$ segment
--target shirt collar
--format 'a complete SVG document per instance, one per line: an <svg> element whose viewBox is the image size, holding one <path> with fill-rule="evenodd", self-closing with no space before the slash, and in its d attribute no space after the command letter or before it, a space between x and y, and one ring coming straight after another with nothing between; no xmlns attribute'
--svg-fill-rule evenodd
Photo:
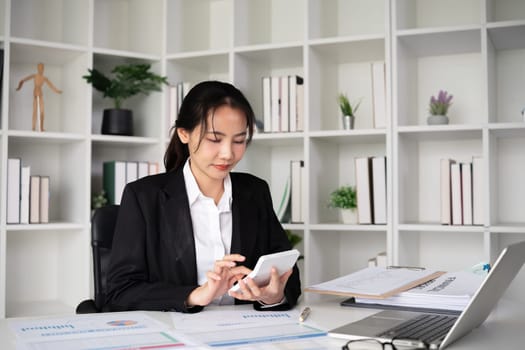
<svg viewBox="0 0 525 350"><path fill-rule="evenodd" d="M183 170L184 179L186 184L186 189L190 207L200 198L205 198L204 194L200 190L197 183L195 178L190 168L190 159L188 158L185 163ZM217 206L220 211L228 211L231 209L232 195L232 188L230 175L228 174L224 180L224 192Z"/></svg>

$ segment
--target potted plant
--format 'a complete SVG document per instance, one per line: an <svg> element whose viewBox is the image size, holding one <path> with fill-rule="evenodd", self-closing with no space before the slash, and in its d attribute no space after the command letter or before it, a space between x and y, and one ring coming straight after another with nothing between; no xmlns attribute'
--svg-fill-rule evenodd
<svg viewBox="0 0 525 350"><path fill-rule="evenodd" d="M429 111L430 115L427 119L427 123L430 125L448 124L449 120L447 114L452 101L453 95L449 95L447 91L443 90L440 90L437 97L432 96L429 103Z"/></svg>
<svg viewBox="0 0 525 350"><path fill-rule="evenodd" d="M343 118L343 128L348 130L354 128L355 117L355 113L359 107L361 101L359 101L352 106L346 94L340 93L338 96L338 101L339 105Z"/></svg>
<svg viewBox="0 0 525 350"><path fill-rule="evenodd" d="M111 72L114 77L108 77L96 69L88 69L89 74L82 77L97 90L103 93L103 98L109 98L113 100L113 108L104 110L101 131L102 134L122 135L133 135L132 110L122 108L124 101L129 98L141 93L147 95L152 91L161 91L162 84L167 84L167 77L160 76L150 71L151 64L123 64L115 66Z"/></svg>
<svg viewBox="0 0 525 350"><path fill-rule="evenodd" d="M341 218L343 223L347 223L354 224L357 222L357 197L356 188L353 186L341 186L335 190L330 194L329 207L336 208L340 208Z"/></svg>

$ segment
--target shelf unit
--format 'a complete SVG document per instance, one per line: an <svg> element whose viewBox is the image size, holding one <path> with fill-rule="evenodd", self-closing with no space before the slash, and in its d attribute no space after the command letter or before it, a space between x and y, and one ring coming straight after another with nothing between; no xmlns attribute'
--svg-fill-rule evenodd
<svg viewBox="0 0 525 350"><path fill-rule="evenodd" d="M525 73L525 2L516 0L351 0L115 0L0 0L0 45L4 51L0 137L0 317L71 312L77 303L91 294L90 220L90 196L101 189L102 162L113 159L161 161L168 138L166 91L132 98L126 106L134 110L135 137L100 135L101 113L109 104L81 78L91 66L104 71L122 62L146 62L171 82L215 79L234 82L249 98L258 117L262 114L261 76L298 74L305 79L305 130L298 133L257 134L238 170L251 172L269 181L275 203L280 199L290 160L305 160L306 177L302 195L306 204L305 223L283 225L304 238L299 248L305 257L300 266L304 286L358 270L380 251L387 251L389 263L422 265L449 270L463 269L480 261L493 260L503 246L525 238L525 215L519 204L525 193L519 182L525 175L525 125L522 115ZM327 207L329 193L340 185L355 183L354 156L387 156L387 225L347 225L339 223L337 212ZM486 218L483 226L443 226L439 224L439 159L447 157L465 162L475 155L484 157L484 190ZM20 157L36 172L51 175L51 223L43 225L6 225L6 166L8 157ZM58 95L46 90L46 132L31 131L31 89L29 81L20 92L14 91L19 79L34 72L39 61L45 62L45 74L64 94ZM370 62L386 62L387 126L383 129L373 128ZM449 126L426 126L428 98L444 88L454 95ZM362 99L354 130L343 131L335 96L344 91L353 99ZM507 295L523 300L519 290L525 287L525 273L521 272ZM303 297L315 299L321 296L307 294Z"/></svg>

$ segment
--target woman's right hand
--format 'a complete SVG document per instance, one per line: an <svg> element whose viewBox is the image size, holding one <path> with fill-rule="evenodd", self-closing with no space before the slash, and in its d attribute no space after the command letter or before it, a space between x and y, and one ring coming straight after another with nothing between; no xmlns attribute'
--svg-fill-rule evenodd
<svg viewBox="0 0 525 350"><path fill-rule="evenodd" d="M189 306L205 306L212 302L212 300L225 294L232 285L238 280L252 271L244 266L237 266L237 262L243 262L246 258L239 254L230 254L215 262L213 270L207 272L207 282L193 290L188 297L186 304Z"/></svg>

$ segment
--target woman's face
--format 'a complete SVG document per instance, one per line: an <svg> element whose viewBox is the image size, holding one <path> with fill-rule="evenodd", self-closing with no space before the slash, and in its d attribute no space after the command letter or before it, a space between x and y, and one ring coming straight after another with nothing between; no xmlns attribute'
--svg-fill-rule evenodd
<svg viewBox="0 0 525 350"><path fill-rule="evenodd" d="M211 180L222 181L234 167L242 158L246 150L247 130L246 115L239 109L235 109L228 106L221 106L215 110L214 115L209 114L207 118L206 129L203 139L201 141L201 125L197 126L193 131L189 132L184 129L177 129L180 138L183 143L188 144L189 152L191 160L191 169L198 183L207 182Z"/></svg>

